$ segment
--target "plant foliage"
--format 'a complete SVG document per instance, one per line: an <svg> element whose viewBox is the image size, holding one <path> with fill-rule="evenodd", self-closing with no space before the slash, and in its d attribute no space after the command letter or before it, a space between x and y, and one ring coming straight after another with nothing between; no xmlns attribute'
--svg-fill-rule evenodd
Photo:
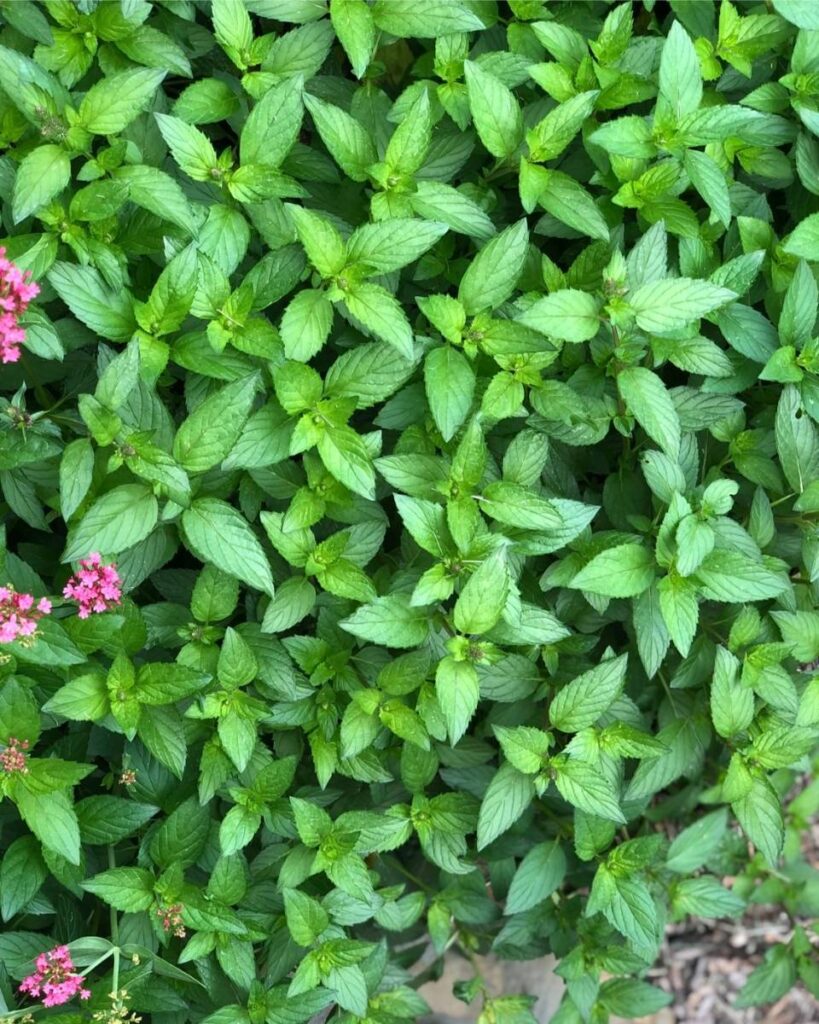
<svg viewBox="0 0 819 1024"><path fill-rule="evenodd" d="M574 1024L654 1012L668 997L645 980L668 921L741 915L749 901L786 909L792 938L771 948L739 997L740 1006L777 1000L798 978L818 997L819 876L799 848L819 797L809 772L819 736L819 362L819 6L807 0L630 3L467 0L15 0L0 5L0 189L6 283L0 387L0 475L4 536L0 686L0 993L7 1020L25 1014L62 970L61 1004L87 986L60 1022L148 1015L155 1024L297 1024L328 1012L333 1021L396 1024L427 1012L412 968L428 944L517 960L555 953L567 992L553 1021ZM460 994L482 1000L482 1024L531 1023L531 998L487 993L479 975Z"/></svg>

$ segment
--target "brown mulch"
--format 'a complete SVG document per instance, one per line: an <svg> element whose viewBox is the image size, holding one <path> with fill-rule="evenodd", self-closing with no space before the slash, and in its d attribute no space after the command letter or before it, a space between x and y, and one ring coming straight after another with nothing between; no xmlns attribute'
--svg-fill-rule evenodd
<svg viewBox="0 0 819 1024"><path fill-rule="evenodd" d="M654 1019L655 1024L819 1024L819 1002L799 984L774 1005L737 1009L733 1004L749 975L762 960L767 949L778 943L787 942L792 933L792 923L788 917L769 906L750 906L740 921L688 922L668 927L661 960L650 973L650 979L675 997L673 1003ZM809 862L819 869L819 822L806 830L804 851Z"/></svg>
<svg viewBox="0 0 819 1024"><path fill-rule="evenodd" d="M661 962L650 972L649 979L673 995L674 1001L656 1020L658 1024L741 1024L819 1024L819 1003L801 986L797 986L773 1006L737 1009L732 1005L749 975L771 945L787 940L792 932L789 919L762 920L757 925L747 914L742 922L723 922L699 923L694 929L690 925L669 927Z"/></svg>

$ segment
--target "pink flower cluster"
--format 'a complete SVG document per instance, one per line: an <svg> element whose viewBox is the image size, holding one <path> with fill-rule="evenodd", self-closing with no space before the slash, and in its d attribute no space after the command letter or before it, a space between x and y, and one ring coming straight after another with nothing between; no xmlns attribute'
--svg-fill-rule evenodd
<svg viewBox="0 0 819 1024"><path fill-rule="evenodd" d="M84 1000L89 999L92 992L82 987L84 978L76 974L70 952L66 946L59 946L38 956L36 960L36 972L26 977L19 986L20 991L41 1000L45 1007L57 1006L67 1002L77 994Z"/></svg>
<svg viewBox="0 0 819 1024"><path fill-rule="evenodd" d="M102 613L121 602L121 580L114 564L103 565L100 553L94 552L80 562L80 568L68 581L63 591L65 597L76 601L79 605L78 616L83 620L93 613Z"/></svg>
<svg viewBox="0 0 819 1024"><path fill-rule="evenodd" d="M19 345L25 340L25 330L19 326L19 318L25 311L29 303L40 291L39 286L30 280L30 271L23 272L12 262L6 258L6 249L0 246L0 362L5 363L15 363L21 355Z"/></svg>
<svg viewBox="0 0 819 1024"><path fill-rule="evenodd" d="M174 935L180 938L186 937L187 933L183 923L182 914L184 910L184 905L179 902L167 907L161 906L157 908L156 913L165 932L172 931Z"/></svg>
<svg viewBox="0 0 819 1024"><path fill-rule="evenodd" d="M0 767L5 774L10 775L18 774L24 775L29 773L26 752L30 745L28 740L21 740L14 737L9 737L8 744L0 754Z"/></svg>
<svg viewBox="0 0 819 1024"><path fill-rule="evenodd" d="M7 644L19 638L31 638L35 635L39 619L51 612L52 606L48 599L43 598L36 602L32 594L18 593L10 586L0 587L0 644Z"/></svg>

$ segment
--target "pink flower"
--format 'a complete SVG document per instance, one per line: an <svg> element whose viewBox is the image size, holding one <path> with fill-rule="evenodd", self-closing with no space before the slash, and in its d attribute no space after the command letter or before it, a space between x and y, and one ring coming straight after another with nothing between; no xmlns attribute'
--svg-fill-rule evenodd
<svg viewBox="0 0 819 1024"><path fill-rule="evenodd" d="M18 593L9 585L0 588L0 644L5 644L21 638L33 638L36 634L37 624L40 619L51 612L51 602L44 598L38 600L35 608L35 599L32 594Z"/></svg>
<svg viewBox="0 0 819 1024"><path fill-rule="evenodd" d="M80 568L68 581L63 591L65 597L76 601L79 605L78 616L83 619L94 613L102 613L121 603L121 580L114 564L102 565L101 554L94 552L80 562Z"/></svg>
<svg viewBox="0 0 819 1024"><path fill-rule="evenodd" d="M24 775L29 773L26 751L29 747L29 740L20 740L14 737L9 737L8 744L0 754L0 767L5 774L10 775L18 774Z"/></svg>
<svg viewBox="0 0 819 1024"><path fill-rule="evenodd" d="M183 904L179 903L175 903L168 907L160 906L156 908L156 915L160 919L163 930L166 932L172 931L174 935L180 938L185 938L187 933L183 923L182 915L184 910Z"/></svg>
<svg viewBox="0 0 819 1024"><path fill-rule="evenodd" d="M23 272L16 265L6 258L6 249L0 246L0 363L13 363L20 359L20 344L25 340L25 330L19 326L19 318L26 310L30 301L40 292L39 286L30 280L30 271Z"/></svg>
<svg viewBox="0 0 819 1024"><path fill-rule="evenodd" d="M25 977L18 989L34 998L41 999L43 1006L50 1007L64 1004L78 994L82 1000L90 998L92 992L82 987L83 978L75 972L74 965L67 946L59 946L38 956L35 962L36 969L35 973Z"/></svg>

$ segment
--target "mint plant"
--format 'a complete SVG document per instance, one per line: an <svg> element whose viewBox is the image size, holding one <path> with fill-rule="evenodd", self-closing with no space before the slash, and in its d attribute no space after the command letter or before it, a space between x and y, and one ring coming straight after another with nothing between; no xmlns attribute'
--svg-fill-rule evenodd
<svg viewBox="0 0 819 1024"><path fill-rule="evenodd" d="M819 998L819 876L802 843L819 801L819 397L819 5L803 0L642 3L446 0L9 0L0 4L0 477L3 541L0 569L0 1009L5 1019L173 1024L398 1024L429 1011L418 989L451 949L521 961L554 953L566 989L555 1024L598 1024L657 1011L671 997L646 980L669 922L741 916L752 903L787 913L791 929L751 973L737 1006L767 1004L800 983ZM459 990L486 1024L532 1024L531 997L490 991L479 973Z"/></svg>

